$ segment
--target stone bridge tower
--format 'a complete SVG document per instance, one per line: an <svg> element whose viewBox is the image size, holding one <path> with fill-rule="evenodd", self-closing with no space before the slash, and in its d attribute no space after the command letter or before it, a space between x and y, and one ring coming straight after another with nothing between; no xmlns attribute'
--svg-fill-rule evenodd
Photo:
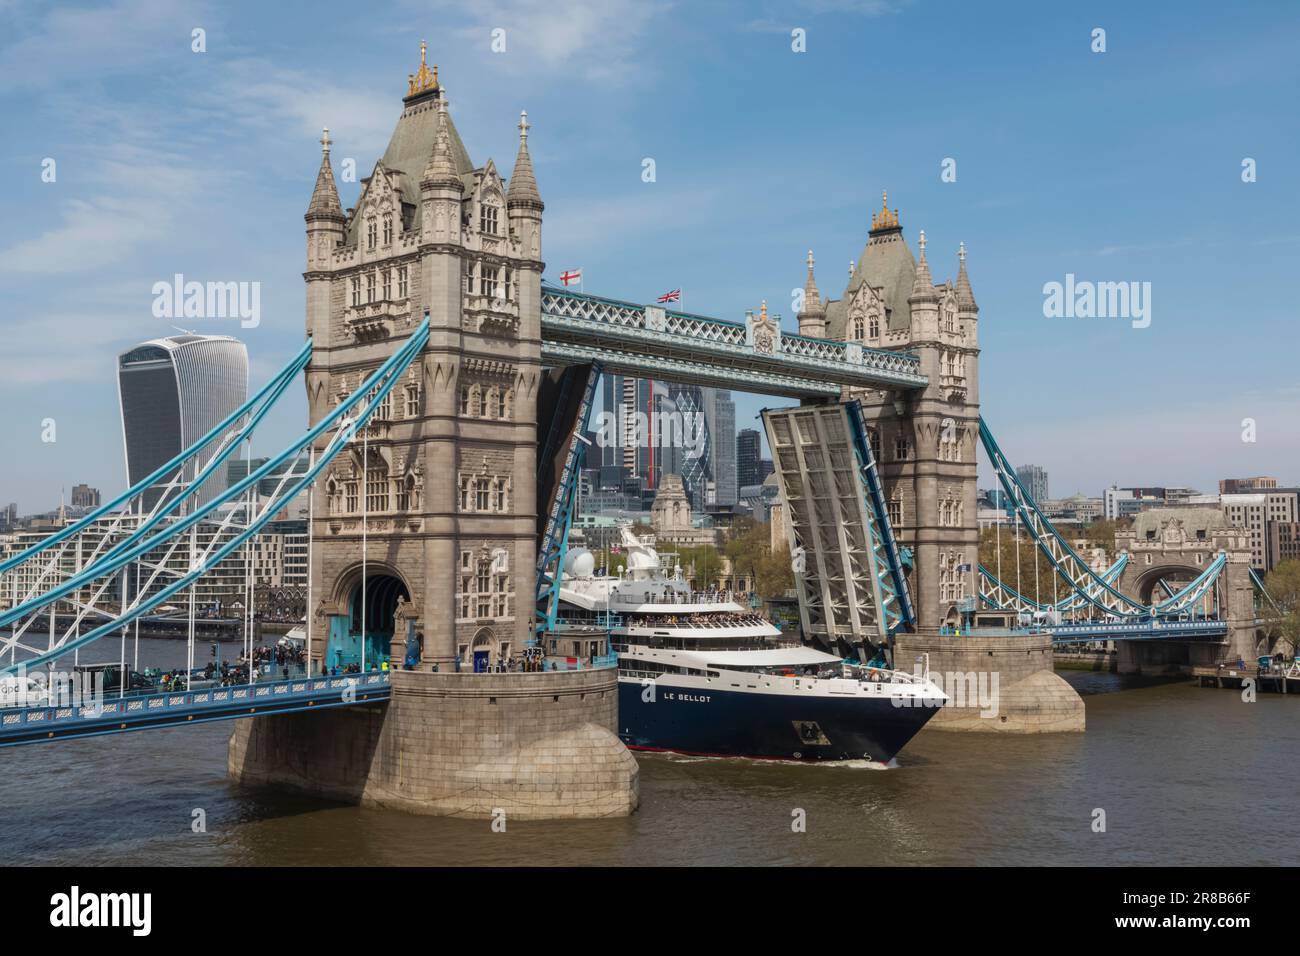
<svg viewBox="0 0 1300 956"><path fill-rule="evenodd" d="M823 303L816 286L810 252L803 309L798 316L801 334L859 343L867 348L911 351L917 354L930 384L922 391L869 390L845 396L861 399L894 529L901 544L913 552L913 566L908 582L921 632L935 632L943 623L957 623L963 602L977 594L978 536L976 521L976 454L979 446L978 311L966 270L964 245L959 249L957 281L936 284L930 275L924 231L920 235L916 260L904 239L897 210L889 210L882 199L882 209L873 216L867 243L852 269L843 297Z"/></svg>
<svg viewBox="0 0 1300 956"><path fill-rule="evenodd" d="M801 334L857 343L866 348L910 351L917 355L928 383L923 390L872 390L844 395L861 400L893 528L900 544L913 554L908 583L917 619L916 632L895 634L894 665L909 670L923 662L933 675L957 675L996 690L997 707L981 708L965 695L954 697L927 726L936 730L1029 733L1084 730L1083 700L1054 671L1050 637L1018 635L996 630L940 634L941 626L961 624L963 610L977 608L978 538L976 515L977 454L979 449L979 313L967 271L964 244L958 247L957 279L936 284L931 275L924 232L919 233L917 258L905 242L899 215L882 201L882 208L873 216L866 246L852 265L845 293L838 299L823 302L816 286L810 252L803 307L798 316Z"/></svg>
<svg viewBox="0 0 1300 956"><path fill-rule="evenodd" d="M387 358L428 313L432 324L428 346L355 442L323 474L314 499L313 657L331 666L389 654L402 659L408 619L423 633L422 660L432 663L490 664L519 652L532 633L535 552L536 399L540 365L541 202L528 151L526 113L519 122L519 148L508 186L492 160L475 167L447 111L447 91L427 64L422 44L420 71L410 76L402 111L386 150L362 185L355 209L342 210L330 165L328 130L316 185L307 214L307 329L315 346L307 377L310 418L313 424ZM361 593L364 518L366 588Z"/></svg>
<svg viewBox="0 0 1300 956"><path fill-rule="evenodd" d="M1117 643L1117 667L1120 672L1159 674L1195 667L1214 666L1221 662L1249 661L1272 650L1267 639L1257 626L1253 584L1250 577L1251 550L1249 532L1232 525L1219 507L1155 509L1136 515L1132 527L1115 533L1116 550L1129 553L1129 560L1117 584L1122 592L1146 606L1157 603L1169 594L1166 587L1178 590L1200 575L1222 551L1227 553L1227 565L1214 588L1194 610L1202 614L1218 616L1228 624L1227 641L1121 641Z"/></svg>

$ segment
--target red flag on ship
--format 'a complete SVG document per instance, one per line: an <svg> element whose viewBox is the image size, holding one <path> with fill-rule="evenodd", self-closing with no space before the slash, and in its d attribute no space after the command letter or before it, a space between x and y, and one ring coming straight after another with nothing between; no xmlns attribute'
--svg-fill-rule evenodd
<svg viewBox="0 0 1300 956"><path fill-rule="evenodd" d="M657 303L679 302L681 297L681 292L680 288L668 292L658 297Z"/></svg>
<svg viewBox="0 0 1300 956"><path fill-rule="evenodd" d="M581 282L582 276L582 271L580 267L579 269L569 270L562 272L560 276L561 281L566 287L575 282Z"/></svg>

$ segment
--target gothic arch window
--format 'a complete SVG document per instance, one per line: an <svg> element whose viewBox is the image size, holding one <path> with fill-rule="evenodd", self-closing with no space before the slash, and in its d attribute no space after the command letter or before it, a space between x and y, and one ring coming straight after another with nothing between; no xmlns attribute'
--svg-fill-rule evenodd
<svg viewBox="0 0 1300 956"><path fill-rule="evenodd" d="M360 293L361 288L359 275L351 278L351 303L354 308L360 305Z"/></svg>
<svg viewBox="0 0 1300 956"><path fill-rule="evenodd" d="M382 297L386 302L392 299L392 269L386 269L383 271L382 288Z"/></svg>
<svg viewBox="0 0 1300 956"><path fill-rule="evenodd" d="M880 334L880 319L879 314L873 311L868 318L868 331L869 337L873 340L877 339Z"/></svg>
<svg viewBox="0 0 1300 956"><path fill-rule="evenodd" d="M865 323L862 315L855 315L853 318L853 325L852 338L856 341L862 341L865 337Z"/></svg>
<svg viewBox="0 0 1300 956"><path fill-rule="evenodd" d="M477 416L485 419L488 415L488 394L486 388L476 386L476 404Z"/></svg>
<svg viewBox="0 0 1300 956"><path fill-rule="evenodd" d="M371 303L375 302L376 296L376 275L374 271L367 273L366 280L367 303Z"/></svg>
<svg viewBox="0 0 1300 956"><path fill-rule="evenodd" d="M498 235L498 218L499 212L498 207L488 202L485 202L480 205L480 232L493 236Z"/></svg>
<svg viewBox="0 0 1300 956"><path fill-rule="evenodd" d="M378 231L375 219L372 217L367 220L367 249L372 251L376 248Z"/></svg>
<svg viewBox="0 0 1300 956"><path fill-rule="evenodd" d="M956 311L949 302L944 309L944 331L951 334L956 332Z"/></svg>
<svg viewBox="0 0 1300 956"><path fill-rule="evenodd" d="M471 405L471 388L467 385L461 387L460 404L460 415L469 417Z"/></svg>
<svg viewBox="0 0 1300 956"><path fill-rule="evenodd" d="M510 417L509 412L509 390L505 388L500 388L496 395L496 417L501 420L506 420Z"/></svg>
<svg viewBox="0 0 1300 956"><path fill-rule="evenodd" d="M398 299L406 299L408 296L408 266L401 266L398 270Z"/></svg>
<svg viewBox="0 0 1300 956"><path fill-rule="evenodd" d="M390 245L393 237L393 223L391 215L385 215L383 222L383 242L384 246Z"/></svg>

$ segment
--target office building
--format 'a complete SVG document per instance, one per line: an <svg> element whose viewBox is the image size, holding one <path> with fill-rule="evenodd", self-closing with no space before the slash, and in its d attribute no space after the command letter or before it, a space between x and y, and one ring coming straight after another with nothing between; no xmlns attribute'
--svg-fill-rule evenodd
<svg viewBox="0 0 1300 956"><path fill-rule="evenodd" d="M118 361L119 400L124 440L128 484L134 485L189 447L246 401L248 393L248 360L246 346L230 336L184 334L149 341L123 352ZM207 501L226 487L224 472L218 471L208 479L198 497L199 504ZM144 505L150 509L162 496L170 475L145 492ZM213 455L216 442L185 469L189 478Z"/></svg>
<svg viewBox="0 0 1300 956"><path fill-rule="evenodd" d="M1046 501L1049 497L1048 474L1041 466L1029 464L1016 467L1016 474L1021 484L1036 503Z"/></svg>

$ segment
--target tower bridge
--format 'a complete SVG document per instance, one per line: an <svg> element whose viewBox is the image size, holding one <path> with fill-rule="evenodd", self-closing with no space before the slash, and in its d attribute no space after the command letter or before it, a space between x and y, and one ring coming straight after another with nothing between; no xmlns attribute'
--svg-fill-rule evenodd
<svg viewBox="0 0 1300 956"><path fill-rule="evenodd" d="M1239 644L1213 640L1210 625L1242 629L1248 604L1234 543L1192 535L1194 561L1160 528L1161 564L1144 538L1130 542L1128 566L1101 575L1085 567L1020 486L979 412L979 314L961 245L955 280L935 282L921 231L914 257L896 210L883 198L841 297L822 298L810 251L797 334L762 309L736 322L542 286L543 203L529 155L526 113L508 180L491 160L474 165L447 111L446 91L421 50L393 135L350 209L343 209L332 172L328 130L306 218L306 346L267 386L192 447L86 519L2 563L0 673L51 664L98 640L121 638L123 672L128 627L238 551L296 492L311 490L307 675L227 699L186 690L155 703L126 694L108 715L45 706L5 712L0 743L249 716L240 706L260 697L281 701L281 715L236 722L228 755L232 777L418 811L483 816L500 807L517 817L625 815L637 805L637 765L615 734L616 675L607 643L577 669L502 673L497 665L548 650L588 422L599 375L609 372L761 392L800 403L763 414L789 521L805 633L835 648L891 647L900 668L925 659L933 669L1002 674L1001 717L995 723L946 707L933 726L1007 731L1082 730L1083 702L1052 670L1052 632L970 631L972 609L1023 611L1027 600L977 570L976 455L983 446L1027 529L1070 590L1064 609L1105 613L1113 633L1135 642L1203 640L1207 659ZM288 448L230 488L209 497L206 480L253 437L259 422L301 371L308 391L309 429ZM334 671L363 674L372 696L359 703ZM101 519L129 510L143 515L130 532ZM267 501L257 498L256 484L275 473L280 484ZM50 615L44 647L31 634L34 619ZM141 495L162 481L172 490L146 506ZM218 524L199 547L194 529L200 520ZM141 567L161 548L168 557L141 578ZM66 728L42 738L32 727L46 721ZM181 568L158 577L176 554Z"/></svg>

